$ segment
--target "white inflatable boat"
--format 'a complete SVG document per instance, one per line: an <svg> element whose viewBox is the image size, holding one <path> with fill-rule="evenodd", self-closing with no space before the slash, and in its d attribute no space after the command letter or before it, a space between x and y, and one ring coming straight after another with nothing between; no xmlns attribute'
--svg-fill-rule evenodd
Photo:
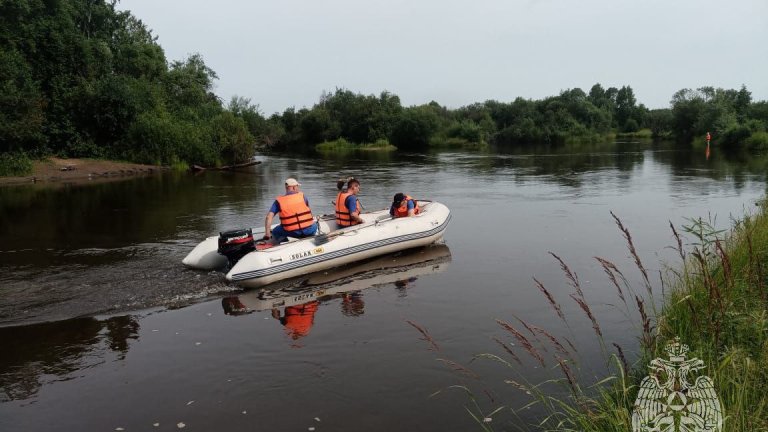
<svg viewBox="0 0 768 432"><path fill-rule="evenodd" d="M363 264L346 266L308 275L262 290L249 291L235 296L226 297L221 301L226 314L237 315L283 307L296 306L317 300L321 301L336 298L346 293L360 291L368 288L393 284L400 289L407 287L419 277L444 271L451 260L450 250L445 244L413 249L394 255L390 254L367 261Z"/></svg>
<svg viewBox="0 0 768 432"><path fill-rule="evenodd" d="M262 250L260 245L255 250L246 254L235 263L226 275L227 279L243 287L259 287L289 278L316 272L381 255L435 243L442 238L450 220L450 212L446 206L438 202L418 201L422 212L415 217L392 218L387 209L360 214L363 224L342 228L337 227L333 216L318 217L319 230L316 236L300 239L293 239ZM219 236L212 236L203 241L183 259L183 264L193 268L209 270L226 267L228 258L218 253ZM260 230L253 230L254 236L260 235Z"/></svg>

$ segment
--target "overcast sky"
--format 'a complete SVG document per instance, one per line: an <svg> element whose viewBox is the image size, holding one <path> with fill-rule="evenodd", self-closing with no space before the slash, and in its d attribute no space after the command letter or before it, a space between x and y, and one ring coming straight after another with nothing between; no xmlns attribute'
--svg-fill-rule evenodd
<svg viewBox="0 0 768 432"><path fill-rule="evenodd" d="M377 94L385 89L399 96L404 106L426 103L432 100L452 108L490 99L508 102L518 97L540 99L577 86L587 92L596 81L605 87L631 85L639 102L651 108L668 107L672 94L680 89L708 86L738 89L744 83L756 100L768 100L768 1L764 0L385 0L122 0L117 7L130 11L152 29L169 60L181 60L193 53L200 53L208 66L218 73L215 91L226 103L234 95L247 97L267 115L292 107L312 107L324 90L331 91L338 87L365 94Z"/></svg>

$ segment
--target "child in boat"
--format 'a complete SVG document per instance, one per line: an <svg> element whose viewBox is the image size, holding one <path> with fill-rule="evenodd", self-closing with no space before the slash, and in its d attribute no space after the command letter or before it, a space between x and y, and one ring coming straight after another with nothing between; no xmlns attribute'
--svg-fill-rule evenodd
<svg viewBox="0 0 768 432"><path fill-rule="evenodd" d="M390 214L394 218L415 216L420 213L420 209L416 200L415 200L409 196L402 193L396 193L393 199L393 202L390 208Z"/></svg>

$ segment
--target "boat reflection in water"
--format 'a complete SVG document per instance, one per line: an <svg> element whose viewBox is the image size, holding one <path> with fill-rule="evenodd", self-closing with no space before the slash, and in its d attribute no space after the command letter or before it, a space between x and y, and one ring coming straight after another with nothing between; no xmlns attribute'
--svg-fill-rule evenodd
<svg viewBox="0 0 768 432"><path fill-rule="evenodd" d="M295 340L307 335L314 323L314 316L320 304L338 298L342 300L341 308L344 315L353 317L364 314L364 305L362 290L372 287L394 284L399 296L405 296L409 286L421 276L441 272L446 268L451 259L450 250L446 245L433 245L379 257L359 264L307 275L272 287L248 292L222 299L222 305L226 315L241 315L259 311L270 310L273 318L279 320L290 337Z"/></svg>

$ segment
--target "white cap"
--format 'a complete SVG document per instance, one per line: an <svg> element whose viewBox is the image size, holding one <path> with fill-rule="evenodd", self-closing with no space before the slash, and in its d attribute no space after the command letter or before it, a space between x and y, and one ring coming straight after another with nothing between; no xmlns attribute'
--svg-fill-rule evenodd
<svg viewBox="0 0 768 432"><path fill-rule="evenodd" d="M292 178L288 178L287 180L286 178L285 185L288 186L301 186L301 185L296 179Z"/></svg>

